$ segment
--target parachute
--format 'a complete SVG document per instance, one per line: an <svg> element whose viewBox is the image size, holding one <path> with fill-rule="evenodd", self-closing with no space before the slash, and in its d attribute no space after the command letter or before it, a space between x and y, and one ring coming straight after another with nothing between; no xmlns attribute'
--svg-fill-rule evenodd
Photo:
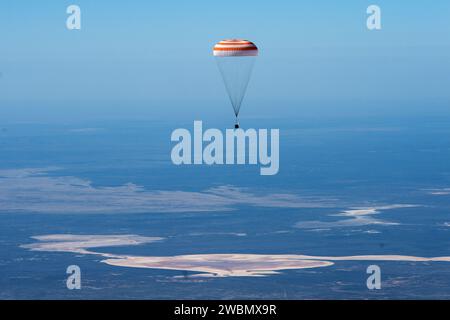
<svg viewBox="0 0 450 320"><path fill-rule="evenodd" d="M258 49L255 44L247 40L231 39L233 40L223 40L216 44L213 49L213 54L215 57L220 71L234 111L236 120L235 128L239 128L238 116L251 74L255 60L258 55Z"/></svg>

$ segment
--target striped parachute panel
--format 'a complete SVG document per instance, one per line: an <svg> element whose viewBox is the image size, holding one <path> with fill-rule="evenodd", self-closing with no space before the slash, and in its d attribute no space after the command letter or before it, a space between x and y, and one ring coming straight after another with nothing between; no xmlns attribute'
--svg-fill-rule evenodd
<svg viewBox="0 0 450 320"><path fill-rule="evenodd" d="M217 57L222 57L243 56L258 56L258 49L255 44L247 40L233 39L231 40L223 40L216 44L213 49L213 55Z"/></svg>

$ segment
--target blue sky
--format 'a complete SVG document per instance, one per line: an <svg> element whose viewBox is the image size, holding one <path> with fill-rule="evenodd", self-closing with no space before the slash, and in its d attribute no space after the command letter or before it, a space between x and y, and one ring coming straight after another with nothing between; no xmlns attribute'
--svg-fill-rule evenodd
<svg viewBox="0 0 450 320"><path fill-rule="evenodd" d="M210 48L222 38L239 37L254 41L261 49L246 100L257 101L401 100L405 101L450 100L450 3L446 1L344 1L245 1L152 1L57 1L33 2L19 0L0 3L0 28L2 35L0 62L0 102L73 100L94 101L225 101L226 95ZM65 28L66 9L69 4L78 4L82 11L82 31L70 31ZM371 4L378 4L382 10L382 30L369 32L366 28L366 7Z"/></svg>

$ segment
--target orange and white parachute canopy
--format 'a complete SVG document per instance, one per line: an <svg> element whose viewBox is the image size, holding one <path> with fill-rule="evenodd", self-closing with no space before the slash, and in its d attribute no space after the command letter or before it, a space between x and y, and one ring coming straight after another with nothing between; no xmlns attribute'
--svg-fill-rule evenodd
<svg viewBox="0 0 450 320"><path fill-rule="evenodd" d="M247 40L235 39L229 40L223 40L216 44L213 49L213 55L217 57L223 57L244 56L258 56L258 49L255 44Z"/></svg>

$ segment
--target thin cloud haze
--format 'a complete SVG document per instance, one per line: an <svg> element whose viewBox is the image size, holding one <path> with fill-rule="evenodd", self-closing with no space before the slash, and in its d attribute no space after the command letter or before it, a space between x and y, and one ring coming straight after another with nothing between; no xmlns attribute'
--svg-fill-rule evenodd
<svg viewBox="0 0 450 320"><path fill-rule="evenodd" d="M399 225L399 223L380 219L374 216L378 214L382 211L387 210L406 208L418 207L418 205L406 204L393 204L395 205L390 205L374 207L367 207L353 208L331 216L345 217L345 219L341 219L334 221L307 221L297 222L295 225L296 228L305 229L324 229L344 227L351 227L371 225Z"/></svg>
<svg viewBox="0 0 450 320"><path fill-rule="evenodd" d="M0 212L68 213L117 213L180 212L203 212L226 211L234 210L239 205L258 207L301 208L311 208L332 206L333 200L298 196L294 194L278 193L255 194L249 190L230 186L221 186L197 192L156 190L148 190L141 186L132 183L128 183L120 186L94 186L91 181L71 176L49 176L49 172L58 168L32 168L30 169L22 169L0 170Z"/></svg>

